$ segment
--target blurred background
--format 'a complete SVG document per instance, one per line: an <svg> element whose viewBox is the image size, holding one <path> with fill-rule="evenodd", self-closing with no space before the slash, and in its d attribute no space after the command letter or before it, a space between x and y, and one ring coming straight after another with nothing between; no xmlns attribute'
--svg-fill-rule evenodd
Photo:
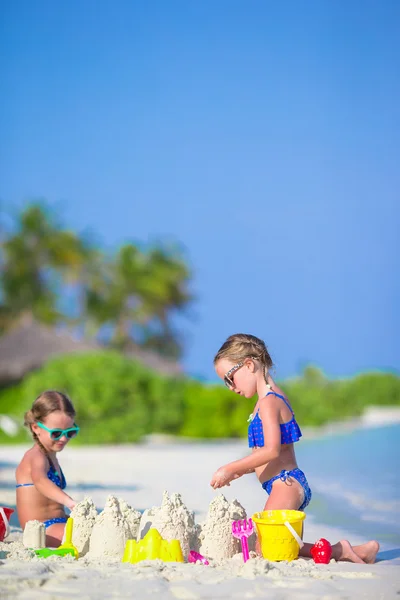
<svg viewBox="0 0 400 600"><path fill-rule="evenodd" d="M0 443L26 443L29 438L22 428L22 414L45 387L66 390L77 406L82 433L76 444L140 442L155 434L214 439L244 437L252 405L224 389L213 371L213 356L228 335L237 332L253 333L266 341L275 364L275 375L288 395L303 427L323 426L303 452L309 471L322 472L317 457L323 447L343 500L344 481L358 468L358 499L367 493L374 475L385 481L386 521L391 522L399 497L395 463L399 458L400 384L399 170L400 146L400 7L397 1L299 2L153 0L149 2L67 2L15 0L1 3L0 68L3 92L0 99L0 264ZM329 449L336 422L345 420L347 427L373 425L375 430L341 434L343 463L334 459L338 444ZM381 449L368 459L370 473L361 479L368 448ZM361 504L353 493L346 519L354 522L350 508ZM320 500L319 517L328 513Z"/></svg>

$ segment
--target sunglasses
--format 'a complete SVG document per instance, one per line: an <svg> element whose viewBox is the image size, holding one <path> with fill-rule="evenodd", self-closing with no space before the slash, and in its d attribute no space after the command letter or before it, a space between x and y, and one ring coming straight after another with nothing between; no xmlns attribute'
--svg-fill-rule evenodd
<svg viewBox="0 0 400 600"><path fill-rule="evenodd" d="M234 387L235 387L234 379L234 375L238 369L239 370L244 364L244 362L240 362L235 365L224 375L224 379L223 379L226 386L230 389ZM250 358L253 360L257 360L257 357L252 356L248 358Z"/></svg>
<svg viewBox="0 0 400 600"><path fill-rule="evenodd" d="M76 424L72 427L64 430L62 429L51 429L47 427L41 422L35 422L40 428L49 432L51 440L58 440L65 436L69 440L76 436L80 429Z"/></svg>
<svg viewBox="0 0 400 600"><path fill-rule="evenodd" d="M244 364L243 362L239 362L230 369L224 376L224 382L226 386L230 389L234 387L235 386L234 381L234 376L235 372L241 368Z"/></svg>

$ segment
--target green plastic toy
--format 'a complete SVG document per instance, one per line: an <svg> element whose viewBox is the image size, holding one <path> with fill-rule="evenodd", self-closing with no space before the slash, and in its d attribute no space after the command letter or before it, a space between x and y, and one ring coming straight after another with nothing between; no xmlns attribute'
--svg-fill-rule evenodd
<svg viewBox="0 0 400 600"><path fill-rule="evenodd" d="M46 548L37 550L33 550L38 557L45 558L52 556L61 556L72 555L75 559L79 558L79 554L77 549L72 543L73 522L73 518L68 518L66 525L65 532L65 542L56 549Z"/></svg>

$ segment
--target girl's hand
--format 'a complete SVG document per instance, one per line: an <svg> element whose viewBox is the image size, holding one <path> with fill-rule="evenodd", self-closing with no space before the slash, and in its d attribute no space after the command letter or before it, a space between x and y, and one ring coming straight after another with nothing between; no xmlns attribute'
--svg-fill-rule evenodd
<svg viewBox="0 0 400 600"><path fill-rule="evenodd" d="M229 486L231 481L240 477L242 475L236 474L228 464L226 466L219 468L214 474L210 483L210 484L215 490L224 486Z"/></svg>
<svg viewBox="0 0 400 600"><path fill-rule="evenodd" d="M65 505L72 511L75 506L76 506L77 502L76 502L71 498L70 498Z"/></svg>

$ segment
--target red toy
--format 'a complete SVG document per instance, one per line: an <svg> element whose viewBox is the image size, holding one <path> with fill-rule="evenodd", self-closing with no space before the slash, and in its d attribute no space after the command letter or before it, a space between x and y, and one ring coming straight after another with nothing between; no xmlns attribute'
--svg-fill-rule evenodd
<svg viewBox="0 0 400 600"><path fill-rule="evenodd" d="M9 534L10 529L9 528L9 520L11 516L14 511L13 509L5 507L1 507L0 514L0 541L3 541L5 537Z"/></svg>
<svg viewBox="0 0 400 600"><path fill-rule="evenodd" d="M329 541L321 537L314 545L311 549L311 554L313 559L315 563L325 564L329 564L330 560L332 556L332 547Z"/></svg>

